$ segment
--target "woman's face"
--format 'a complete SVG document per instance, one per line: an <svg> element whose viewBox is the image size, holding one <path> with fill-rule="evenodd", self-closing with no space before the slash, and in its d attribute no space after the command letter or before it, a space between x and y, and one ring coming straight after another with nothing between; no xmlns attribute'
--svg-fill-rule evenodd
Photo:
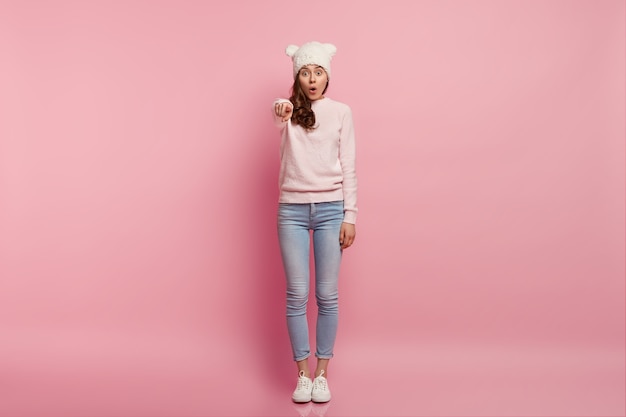
<svg viewBox="0 0 626 417"><path fill-rule="evenodd" d="M326 72L321 66L313 65L308 65L301 68L298 74L298 79L302 90L311 102L312 101L323 98L323 93L328 82L328 78Z"/></svg>

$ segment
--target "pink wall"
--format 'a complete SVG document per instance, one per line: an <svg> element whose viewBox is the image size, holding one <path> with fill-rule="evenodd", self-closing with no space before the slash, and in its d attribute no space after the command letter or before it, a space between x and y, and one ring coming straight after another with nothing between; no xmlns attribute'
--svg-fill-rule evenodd
<svg viewBox="0 0 626 417"><path fill-rule="evenodd" d="M292 367L283 316L283 279L275 232L279 138L270 120L270 101L289 92L291 68L284 46L314 39L337 44L329 96L352 105L357 132L360 212L355 246L346 252L341 285L342 313L336 360L369 352L369 360L391 361L374 352L416 353L423 346L519 346L623 352L624 348L625 20L624 1L490 1L391 2L173 1L2 1L0 10L0 389L12 395L0 399L0 415L91 415L93 409L119 415L161 413L234 415L253 412L244 404L212 406L201 402L204 391L225 402L238 398L233 388L218 383L199 386L175 382L184 375L270 374L288 397ZM112 388L118 376L135 388L168 371L170 382L131 399ZM71 402L52 389L65 387L83 393ZM623 401L610 411L624 411ZM623 358L616 363L623 377Z"/></svg>

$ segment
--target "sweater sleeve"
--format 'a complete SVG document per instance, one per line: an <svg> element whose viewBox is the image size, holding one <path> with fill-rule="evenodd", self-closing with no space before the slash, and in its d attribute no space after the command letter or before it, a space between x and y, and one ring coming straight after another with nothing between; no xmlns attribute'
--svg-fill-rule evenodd
<svg viewBox="0 0 626 417"><path fill-rule="evenodd" d="M291 104L290 100L282 98L277 98L273 103L271 108L272 114L274 118L274 122L275 126L280 128L282 129L287 123L287 121L282 121L280 117L275 114L274 108L276 104L286 102L284 103L289 103Z"/></svg>
<svg viewBox="0 0 626 417"><path fill-rule="evenodd" d="M344 199L344 222L354 224L356 223L357 213L357 187L356 164L356 146L353 122L351 110L349 108L343 117L340 135L339 153L340 161L343 174L343 184L342 184Z"/></svg>

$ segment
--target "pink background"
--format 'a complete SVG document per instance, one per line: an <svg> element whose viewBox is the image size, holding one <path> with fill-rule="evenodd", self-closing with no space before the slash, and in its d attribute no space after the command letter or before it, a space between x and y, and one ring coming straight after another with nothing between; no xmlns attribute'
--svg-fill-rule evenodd
<svg viewBox="0 0 626 417"><path fill-rule="evenodd" d="M330 416L625 415L625 367L625 1L512 1L20 1L0 1L0 415L5 416ZM328 96L352 106L357 133L360 212L355 246L345 253L341 282L340 330L329 379L334 397L329 406L293 406L289 398L296 379L284 322L284 285L275 229L279 139L269 116L272 99L289 94L292 68L284 46L314 39L338 45Z"/></svg>

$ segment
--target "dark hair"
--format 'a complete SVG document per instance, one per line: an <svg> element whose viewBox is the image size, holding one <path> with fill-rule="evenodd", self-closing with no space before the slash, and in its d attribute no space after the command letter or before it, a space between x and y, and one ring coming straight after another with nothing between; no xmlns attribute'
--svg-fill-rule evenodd
<svg viewBox="0 0 626 417"><path fill-rule="evenodd" d="M302 89L299 80L298 76L296 76L291 90L292 92L290 99L289 99L293 105L293 114L291 118L292 123L299 125L308 130L314 129L316 121L315 114L311 107L311 102ZM329 84L328 80L322 94L326 93Z"/></svg>

